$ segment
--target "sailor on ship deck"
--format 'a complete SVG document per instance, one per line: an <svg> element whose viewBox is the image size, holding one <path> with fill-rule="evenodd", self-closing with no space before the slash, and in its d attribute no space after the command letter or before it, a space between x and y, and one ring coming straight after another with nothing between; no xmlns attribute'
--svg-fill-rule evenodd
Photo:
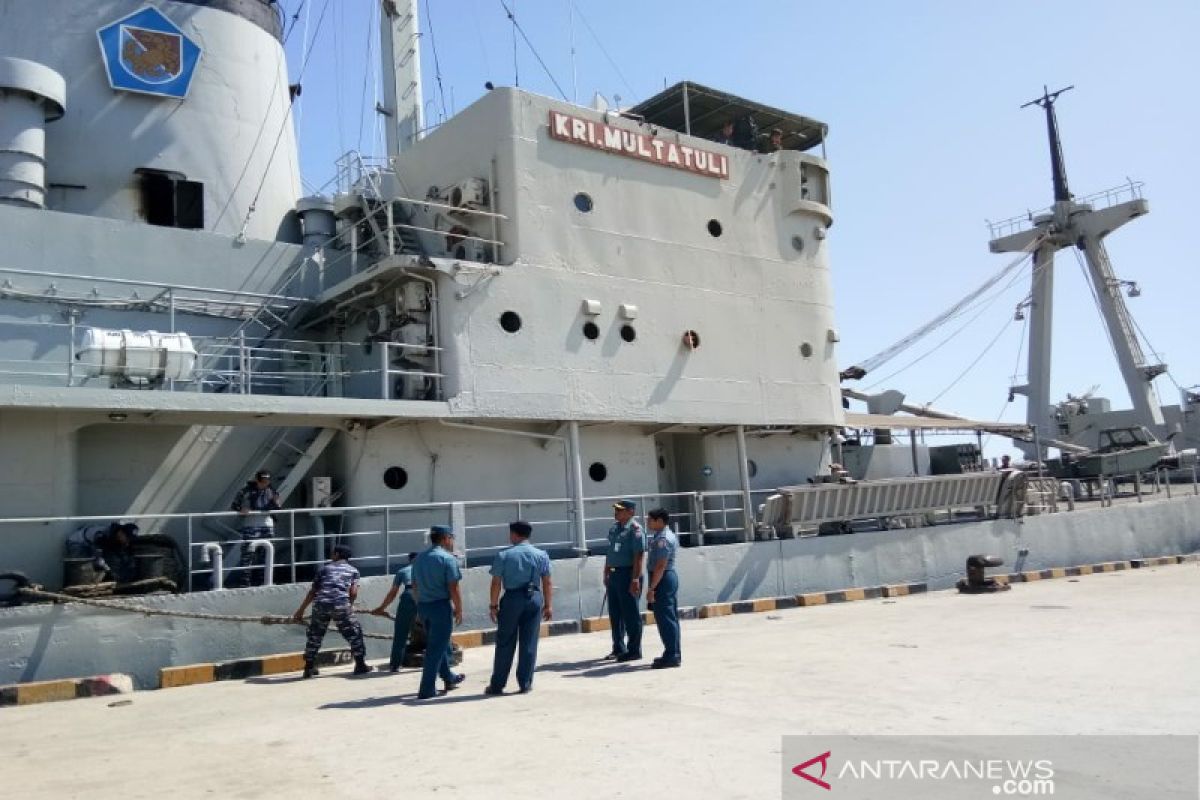
<svg viewBox="0 0 1200 800"><path fill-rule="evenodd" d="M271 484L271 473L261 469L237 494L230 508L238 513L240 520L241 553L235 577L230 583L231 588L249 586L251 582L251 567L256 564L258 552L250 547L253 541L260 539L270 539L275 525L269 512L280 509L279 494Z"/></svg>

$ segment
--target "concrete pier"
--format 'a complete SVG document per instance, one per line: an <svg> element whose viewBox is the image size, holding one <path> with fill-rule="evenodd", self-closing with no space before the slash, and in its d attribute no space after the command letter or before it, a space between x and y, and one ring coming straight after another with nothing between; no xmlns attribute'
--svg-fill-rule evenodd
<svg viewBox="0 0 1200 800"><path fill-rule="evenodd" d="M110 697L8 709L0 713L0 751L8 755L5 779L11 795L31 799L68 797L85 786L89 797L358 797L394 794L464 798L527 797L693 797L778 798L781 737L788 734L1036 734L1196 733L1200 716L1200 562L1022 584L1003 594L970 597L949 592L684 622L682 670L650 671L646 662L620 666L598 660L610 647L607 633L544 639L533 694L493 698L482 695L493 653L488 647L466 651L464 688L448 696L419 704L414 698L419 675L413 670L353 679L341 668L306 682L287 675L132 694L132 705L110 706ZM647 655L654 655L658 637L647 629Z"/></svg>

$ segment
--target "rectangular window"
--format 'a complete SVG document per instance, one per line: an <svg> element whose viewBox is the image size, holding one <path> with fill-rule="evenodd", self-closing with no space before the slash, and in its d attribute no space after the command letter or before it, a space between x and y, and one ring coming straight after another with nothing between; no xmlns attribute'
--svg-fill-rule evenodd
<svg viewBox="0 0 1200 800"><path fill-rule="evenodd" d="M183 176L175 173L139 168L142 213L147 222L154 225L187 229L204 229L203 198L203 183L188 180Z"/></svg>

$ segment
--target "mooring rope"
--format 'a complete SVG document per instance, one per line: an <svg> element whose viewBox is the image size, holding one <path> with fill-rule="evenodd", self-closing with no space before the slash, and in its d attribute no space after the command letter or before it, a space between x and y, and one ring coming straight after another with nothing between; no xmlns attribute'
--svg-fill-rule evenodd
<svg viewBox="0 0 1200 800"><path fill-rule="evenodd" d="M293 616L275 615L247 616L171 610L74 596L48 591L39 587L27 586L16 589L18 593L30 597L64 603L77 603L105 609L137 613L152 617L158 616L218 622L257 623L264 625L308 625L308 620L296 620ZM363 631L364 638L391 640L393 635ZM354 608L358 613L369 613L366 609ZM393 619L391 615L383 614L389 619Z"/></svg>

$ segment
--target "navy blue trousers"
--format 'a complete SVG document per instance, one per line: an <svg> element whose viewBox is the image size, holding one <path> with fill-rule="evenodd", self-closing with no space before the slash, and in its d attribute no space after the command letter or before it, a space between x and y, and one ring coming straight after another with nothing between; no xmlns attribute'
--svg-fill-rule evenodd
<svg viewBox="0 0 1200 800"><path fill-rule="evenodd" d="M401 594L395 614L394 623L394 631L389 665L389 669L397 669L403 666L410 631L417 612L417 605L410 592L406 591Z"/></svg>
<svg viewBox="0 0 1200 800"><path fill-rule="evenodd" d="M517 655L517 684L520 689L531 689L536 662L544 600L540 591L527 595L524 589L513 591L506 591L499 604L494 663L490 684L494 689L503 690L507 682L515 655Z"/></svg>
<svg viewBox="0 0 1200 800"><path fill-rule="evenodd" d="M663 660L681 663L681 636L677 604L678 578L674 569L667 569L663 574L655 591L653 609L656 625L664 646Z"/></svg>
<svg viewBox="0 0 1200 800"><path fill-rule="evenodd" d="M608 601L614 653L621 655L627 653L640 656L643 624L640 609L640 592L637 597L630 593L629 586L633 577L632 567L618 567L613 569L608 580Z"/></svg>
<svg viewBox="0 0 1200 800"><path fill-rule="evenodd" d="M426 634L426 646L419 692L419 697L433 697L436 693L436 679L440 676L444 682L452 682L455 676L449 665L450 644L453 625L453 612L449 599L418 603L418 613L424 625Z"/></svg>

